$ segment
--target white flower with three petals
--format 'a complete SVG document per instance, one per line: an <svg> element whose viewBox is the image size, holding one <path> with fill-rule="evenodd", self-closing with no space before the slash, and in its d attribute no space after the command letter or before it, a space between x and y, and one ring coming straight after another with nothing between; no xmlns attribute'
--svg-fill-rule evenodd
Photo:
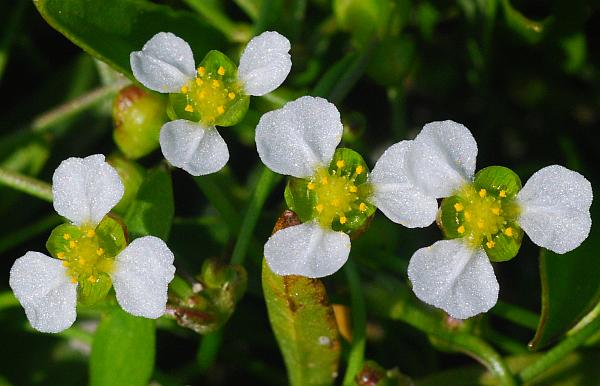
<svg viewBox="0 0 600 386"><path fill-rule="evenodd" d="M342 138L343 127L338 110L333 104L322 98L306 96L288 103L283 108L263 114L256 129L256 144L259 155L263 163L272 170L278 173L302 179L312 179L319 171L327 168L333 159L335 150ZM333 229L315 218L310 221L280 230L270 237L264 248L264 255L272 271L279 275L299 275L315 278L331 275L341 268L348 259L351 245L348 234ZM411 203L424 201L425 194L413 191L403 172L404 165L397 163L399 154L404 154L403 144L391 148L379 159L367 180L372 192L365 200L370 204L379 207L385 215L393 221L409 227L421 227L429 225L436 215L437 207L435 200L416 206ZM329 204L318 202L317 206ZM324 212L328 209L319 208ZM330 179L329 185L334 185Z"/></svg>
<svg viewBox="0 0 600 386"><path fill-rule="evenodd" d="M499 287L490 261L483 247L474 247L461 238L437 241L432 246L420 249L414 253L409 264L408 273L414 292L422 301L443 309L454 318L464 319L489 310L497 302ZM516 195L514 201L519 210L515 221L537 245L562 254L579 246L588 236L591 225L590 208L593 196L590 182L578 173L557 165L543 168L534 174ZM465 186L473 183L478 145L470 132L465 126L452 121L428 123L414 140L401 142L393 146L396 164L404 170L404 177L414 194L408 204L417 207L434 207L437 198L451 197ZM428 212L430 224L435 218L435 213Z"/></svg>
<svg viewBox="0 0 600 386"><path fill-rule="evenodd" d="M11 269L9 283L15 295L25 310L28 319L33 327L42 332L59 332L70 327L76 319L77 289L78 284L75 278L70 276L67 268L62 261L38 252L31 251L16 260ZM130 314L151 318L158 318L165 312L168 283L174 278L173 254L161 239L151 236L137 238L116 256L110 274L118 302L122 308ZM98 154L82 158L70 158L62 162L53 174L53 204L56 211L77 226L93 234L93 230L119 201L123 195L124 189L116 170L103 160L105 156Z"/></svg>
<svg viewBox="0 0 600 386"><path fill-rule="evenodd" d="M149 89L163 93L179 93L186 84L195 79L196 69L192 51L187 42L171 33L161 32L151 38L143 47L141 51L132 52L130 56L131 68L136 79ZM219 170L227 163L229 156L227 145L213 126L182 119L178 119L167 123L161 129L159 141L164 157L173 165L182 169L195 176L210 174ZM268 31L252 39L246 47L241 57L237 75L240 84L247 95L259 96L269 93L281 85L291 69L290 46L288 39L276 32Z"/></svg>

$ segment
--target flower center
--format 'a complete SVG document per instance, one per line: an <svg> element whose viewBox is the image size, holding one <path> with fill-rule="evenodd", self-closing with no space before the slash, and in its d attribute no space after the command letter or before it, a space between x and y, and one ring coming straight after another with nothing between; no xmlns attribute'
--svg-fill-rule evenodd
<svg viewBox="0 0 600 386"><path fill-rule="evenodd" d="M335 169L329 169L323 168L319 169L311 179L307 186L308 190L315 195L315 205L313 209L314 218L317 218L321 225L325 227L330 227L334 221L338 221L342 226L348 222L348 213L355 212L365 213L368 210L367 205L361 198L365 196L364 187L356 185L356 178L365 172L364 167L360 166L353 168L348 168L343 160L338 160Z"/></svg>
<svg viewBox="0 0 600 386"><path fill-rule="evenodd" d="M62 260L73 283L88 284L94 284L100 281L103 275L107 275L112 271L114 263L114 256L107 255L106 251L101 242L94 229L90 227L82 226L77 234L69 232L65 232L62 236L66 243L64 250L57 253L57 257Z"/></svg>
<svg viewBox="0 0 600 386"><path fill-rule="evenodd" d="M188 113L197 113L200 117L200 121L205 125L209 126L214 125L217 118L224 114L231 105L239 100L241 93L241 89L237 81L225 80L226 71L223 66L219 66L215 72L209 71L201 65L197 70L197 77L181 87L181 93L185 95L186 103L184 110ZM227 79L236 79L230 77Z"/></svg>
<svg viewBox="0 0 600 386"><path fill-rule="evenodd" d="M484 246L492 250L495 246L495 236L501 233L508 237L512 237L516 231L508 224L516 218L518 213L518 208L512 199L507 198L506 191L501 190L497 194L490 194L485 188L476 189L474 185L470 184L461 189L450 202L451 206L443 206L441 211L454 211L449 217L447 213L441 213L442 218L453 218L457 220L451 225L456 228L452 230L459 237L464 237L474 247Z"/></svg>

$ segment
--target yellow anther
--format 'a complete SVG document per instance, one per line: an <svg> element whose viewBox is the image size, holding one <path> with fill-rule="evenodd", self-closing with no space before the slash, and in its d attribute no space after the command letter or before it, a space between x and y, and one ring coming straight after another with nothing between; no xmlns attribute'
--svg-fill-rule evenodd
<svg viewBox="0 0 600 386"><path fill-rule="evenodd" d="M480 189L479 194L480 197L482 198L486 197L487 193L486 189Z"/></svg>
<svg viewBox="0 0 600 386"><path fill-rule="evenodd" d="M199 78L195 78L195 81L196 85L201 86L203 84L203 80Z"/></svg>
<svg viewBox="0 0 600 386"><path fill-rule="evenodd" d="M218 114L222 114L226 111L225 110L224 106L220 105L222 106L218 106L217 109Z"/></svg>
<svg viewBox="0 0 600 386"><path fill-rule="evenodd" d="M189 89L186 85L185 85L181 87L181 93L185 94L188 93Z"/></svg>
<svg viewBox="0 0 600 386"><path fill-rule="evenodd" d="M212 86L215 90L216 89L220 87L220 82L217 80L212 80Z"/></svg>
<svg viewBox="0 0 600 386"><path fill-rule="evenodd" d="M74 284L78 283L77 282L77 280L73 277L72 279L71 277L71 282Z"/></svg>
<svg viewBox="0 0 600 386"><path fill-rule="evenodd" d="M460 203L456 203L455 202L454 207L457 212L459 212L463 210L464 210L464 206Z"/></svg>
<svg viewBox="0 0 600 386"><path fill-rule="evenodd" d="M96 279L94 275L90 275L87 280L88 282L93 283L97 280Z"/></svg>
<svg viewBox="0 0 600 386"><path fill-rule="evenodd" d="M307 185L307 189L310 190L314 190L315 188L315 184L313 182L309 182Z"/></svg>
<svg viewBox="0 0 600 386"><path fill-rule="evenodd" d="M317 211L317 212L321 213L323 211L324 207L322 204L317 204L315 207L315 208Z"/></svg>
<svg viewBox="0 0 600 386"><path fill-rule="evenodd" d="M343 216L342 217L341 215L339 220L340 224L344 224L347 223L347 217Z"/></svg>
<svg viewBox="0 0 600 386"><path fill-rule="evenodd" d="M70 249L71 248L75 248L76 246L76 242L72 240L69 242Z"/></svg>
<svg viewBox="0 0 600 386"><path fill-rule="evenodd" d="M90 238L95 236L96 234L95 230L91 229L88 229L86 232L86 236Z"/></svg>
<svg viewBox="0 0 600 386"><path fill-rule="evenodd" d="M199 99L204 99L206 94L205 91L201 91L198 95Z"/></svg>
<svg viewBox="0 0 600 386"><path fill-rule="evenodd" d="M222 66L220 66L217 71L219 75L223 76L224 74L225 76L225 68Z"/></svg>
<svg viewBox="0 0 600 386"><path fill-rule="evenodd" d="M192 105L188 104L187 104L184 110L187 112L193 112L194 110Z"/></svg>
<svg viewBox="0 0 600 386"><path fill-rule="evenodd" d="M484 222L480 220L477 222L477 226L479 229L483 229L485 224L484 223Z"/></svg>
<svg viewBox="0 0 600 386"><path fill-rule="evenodd" d="M320 181L322 183L320 184L326 185L328 184L328 180L329 181L327 176L323 176L325 177L322 177Z"/></svg>
<svg viewBox="0 0 600 386"><path fill-rule="evenodd" d="M509 227L504 230L504 234L509 237L512 237L513 235L513 229L510 227Z"/></svg>
<svg viewBox="0 0 600 386"><path fill-rule="evenodd" d="M355 185L351 185L349 188L349 190L351 193L355 193L359 190L358 189Z"/></svg>
<svg viewBox="0 0 600 386"><path fill-rule="evenodd" d="M465 228L462 224L461 226L459 226L457 230L459 232L457 233L463 234L465 232Z"/></svg>
<svg viewBox="0 0 600 386"><path fill-rule="evenodd" d="M500 208L498 207L493 207L495 208L491 208L492 213L496 214L494 215L499 215L500 213Z"/></svg>
<svg viewBox="0 0 600 386"><path fill-rule="evenodd" d="M489 249L493 248L495 246L495 242L491 240L487 242L486 245Z"/></svg>
<svg viewBox="0 0 600 386"><path fill-rule="evenodd" d="M506 192L505 190L501 190L499 193L499 197L504 198L506 197Z"/></svg>
<svg viewBox="0 0 600 386"><path fill-rule="evenodd" d="M65 253L63 252L59 252L58 251L57 256L60 259L64 259L65 255Z"/></svg>
<svg viewBox="0 0 600 386"><path fill-rule="evenodd" d="M63 235L63 239L68 240L71 238L71 235L67 233L64 233Z"/></svg>
<svg viewBox="0 0 600 386"><path fill-rule="evenodd" d="M337 207L341 204L340 203L339 199L335 198L336 199L331 200L331 205L335 207Z"/></svg>
<svg viewBox="0 0 600 386"><path fill-rule="evenodd" d="M362 174L364 170L364 167L360 165L356 167L355 172L358 175Z"/></svg>
<svg viewBox="0 0 600 386"><path fill-rule="evenodd" d="M359 206L359 211L361 212L365 212L367 209L367 205L363 202L361 202Z"/></svg>
<svg viewBox="0 0 600 386"><path fill-rule="evenodd" d="M206 70L203 66L201 66L197 68L197 72L202 76L205 74Z"/></svg>
<svg viewBox="0 0 600 386"><path fill-rule="evenodd" d="M97 247L96 253L98 256L102 256L104 253L105 252L103 248L99 247L98 249Z"/></svg>
<svg viewBox="0 0 600 386"><path fill-rule="evenodd" d="M228 94L228 98L231 100L235 99L236 94L233 92L229 92Z"/></svg>
<svg viewBox="0 0 600 386"><path fill-rule="evenodd" d="M471 213L469 211L465 211L464 216L465 220L470 221L471 219Z"/></svg>
<svg viewBox="0 0 600 386"><path fill-rule="evenodd" d="M339 160L336 162L336 166L339 168L343 168L345 165L345 164L344 160Z"/></svg>

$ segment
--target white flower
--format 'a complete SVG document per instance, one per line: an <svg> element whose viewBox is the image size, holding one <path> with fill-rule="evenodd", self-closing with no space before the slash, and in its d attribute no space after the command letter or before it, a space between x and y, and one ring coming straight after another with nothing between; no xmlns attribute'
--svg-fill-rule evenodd
<svg viewBox="0 0 600 386"><path fill-rule="evenodd" d="M428 226L436 216L437 206L435 199L423 203L426 197L421 192L414 192L404 175L403 163L397 164L406 150L402 144L391 147L379 160L367 181L373 192L373 196L361 197L358 188L353 185L354 179L342 174L330 174L326 171L332 160L337 146L341 140L343 129L339 113L335 106L322 98L305 96L288 103L283 108L263 114L256 129L256 144L259 155L264 164L277 173L313 181L308 184L308 189L323 190L325 199L318 198L315 208L320 215L305 223L280 230L270 237L264 248L265 258L272 271L279 275L300 275L313 278L331 275L341 268L348 258L351 244L347 233L331 230L332 219L337 218L342 225L346 220L343 207L357 207L362 212L366 205L376 205L393 221L412 227ZM353 175L364 173L362 167L357 167ZM322 187L317 186L321 178L325 180Z"/></svg>
<svg viewBox="0 0 600 386"><path fill-rule="evenodd" d="M464 237L437 242L416 252L409 263L408 272L415 294L423 301L443 309L454 318L464 319L486 311L496 304L499 288L491 264L482 246L470 244ZM557 165L553 165L542 169L533 175L513 200L520 212L514 220L530 237L534 243L558 253L565 253L579 246L589 233L591 222L589 210L592 200L591 184L580 174ZM422 195L418 200L422 206L431 204L438 198L453 196L466 186L472 185L477 153L477 145L470 131L463 125L450 121L428 123L414 141L402 141L406 150L396 163L405 169L405 177ZM502 233L502 225L494 224L489 228ZM487 193L483 188L478 194L483 199ZM478 226L485 229L488 225L483 220ZM513 231L507 228L504 234L511 235ZM493 248L495 243L488 241L488 247ZM459 204L457 211L464 209Z"/></svg>
<svg viewBox="0 0 600 386"><path fill-rule="evenodd" d="M16 260L11 269L9 283L17 298L25 310L28 319L33 327L42 332L59 332L70 327L75 320L78 283L62 260L52 258L42 253L30 251ZM174 275L173 254L162 240L151 236L146 236L135 240L114 258L114 266L109 273L114 286L118 302L124 310L134 315L150 318L159 318L164 312L167 299L167 287ZM124 189L116 170L106 163L103 155L98 154L83 158L70 158L62 162L56 170L53 177L54 206L57 212L78 226L90 236L94 235L94 229L103 218L121 199ZM105 253L99 248L98 255ZM87 264L79 259L82 266Z"/></svg>
<svg viewBox="0 0 600 386"><path fill-rule="evenodd" d="M151 38L140 51L132 52L130 56L131 68L136 79L148 88L161 93L179 93L196 77L194 56L188 43L171 33L161 32ZM164 125L160 134L160 143L163 154L170 163L196 176L209 174L218 171L227 163L229 156L227 146L213 125L204 124L183 120L175 120ZM267 94L281 85L291 69L290 46L288 39L276 32L268 31L252 39L246 47L241 57L237 76L245 94L257 96ZM224 112L223 107L215 106L218 115Z"/></svg>

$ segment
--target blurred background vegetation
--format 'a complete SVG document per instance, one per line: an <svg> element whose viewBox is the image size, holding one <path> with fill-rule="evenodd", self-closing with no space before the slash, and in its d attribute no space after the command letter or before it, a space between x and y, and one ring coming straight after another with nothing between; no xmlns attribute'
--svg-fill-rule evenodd
<svg viewBox="0 0 600 386"><path fill-rule="evenodd" d="M498 0L419 1L413 0L167 0L153 3L184 12L207 28L194 37L205 46L193 46L198 62L205 47L223 50L236 60L247 39L265 30L276 30L291 39L293 68L283 87L268 97L253 99L246 120L234 127L219 130L230 148L231 162L218 174L195 178L178 169L172 170L175 213L168 243L175 253L178 269L196 274L207 257L228 262L234 250L241 224L262 171L252 138L259 115L304 94L327 96L340 109L345 125L343 145L359 151L371 167L387 145L414 137L426 122L449 119L465 124L473 133L479 146L478 169L498 164L512 168L525 181L536 169L557 163L583 173L598 192L600 84L600 1L548 1ZM465 332L494 347L517 373L544 354L530 354L527 345L535 334L542 304L542 280L560 282L558 305L584 295L580 309L558 313L556 327L543 343L555 342L598 301L599 234L593 230L582 251L560 261L555 271L539 273L539 249L526 238L517 259L494 266L500 285L500 304L485 317L454 325L437 312L421 306L408 291L405 267L414 251L439 239L439 229L408 230L377 214L366 233L353 243L351 258L358 273L366 307L366 357L411 377L419 385L497 384L498 380L461 351L489 365L488 361L453 341L452 331ZM116 90L114 73L47 24L31 1L17 0L0 2L0 168L48 181L59 162L67 157L117 153L112 134L111 104ZM284 180L274 179L242 260L248 275L248 289L227 324L217 333L202 336L167 321L157 322L156 363L152 376L154 384L185 385L287 384L287 375L283 360L269 323L261 285L262 248L284 206ZM80 315L76 329L59 335L33 333L8 287L8 274L13 261L29 250L43 251L49 231L62 221L47 202L0 185L0 385L86 385L90 347L98 314ZM535 380L541 385L598 385L600 349L595 338ZM324 280L331 303L350 306L357 299L342 271ZM393 308L412 304L440 323L431 328L449 332L439 336ZM77 15L77 3L114 8L118 1L62 1ZM354 346L342 339L339 384ZM159 150L138 161L148 168L163 161ZM107 29L127 25L128 20L107 20ZM137 48L153 34L131 37ZM146 31L162 31L160 17ZM143 10L145 1L122 1ZM115 54L126 63L128 58L115 45ZM411 384L399 376L391 384ZM597 202L592 217L597 229ZM582 280L588 287L579 289Z"/></svg>

